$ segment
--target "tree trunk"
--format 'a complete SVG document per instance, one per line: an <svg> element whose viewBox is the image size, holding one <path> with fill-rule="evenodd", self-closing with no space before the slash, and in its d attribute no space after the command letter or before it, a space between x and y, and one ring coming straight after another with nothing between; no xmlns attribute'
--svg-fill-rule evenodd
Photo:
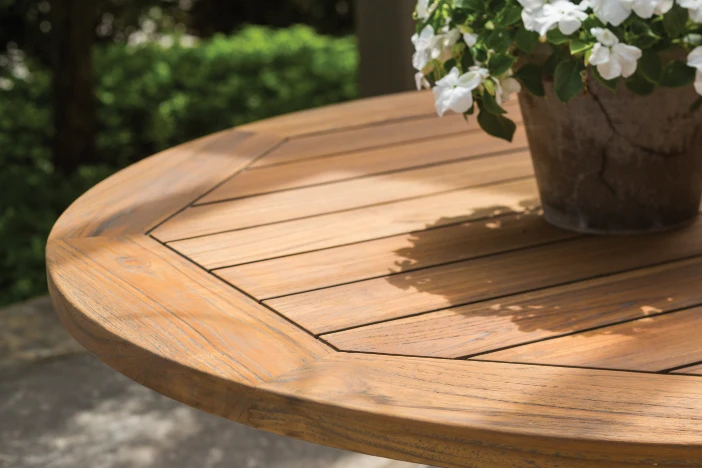
<svg viewBox="0 0 702 468"><path fill-rule="evenodd" d="M414 48L411 42L411 36L416 32L412 14L416 4L416 0L356 0L356 14L360 56L360 90L363 97L380 95L416 89L412 59Z"/></svg>
<svg viewBox="0 0 702 468"><path fill-rule="evenodd" d="M97 1L73 0L53 0L51 3L53 16L52 29L55 50L54 63L54 119L55 133L53 145L53 155L56 168L65 174L70 174L81 165L95 161L95 143L98 125L96 99L94 93L93 47L95 39L95 29L97 17Z"/></svg>

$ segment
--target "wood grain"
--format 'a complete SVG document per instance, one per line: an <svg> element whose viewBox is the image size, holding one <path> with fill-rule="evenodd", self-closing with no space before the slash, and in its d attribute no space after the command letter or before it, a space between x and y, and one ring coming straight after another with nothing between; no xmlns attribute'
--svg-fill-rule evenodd
<svg viewBox="0 0 702 468"><path fill-rule="evenodd" d="M333 132L290 139L283 145L252 164L250 168L258 168L332 155L391 145L424 139L433 139L459 133L468 138L478 137L477 133L470 136L471 131L480 131L475 118L467 120L461 115L450 115L440 118L435 115L387 122L358 128L343 129ZM505 106L514 122L522 122L521 113L515 101Z"/></svg>
<svg viewBox="0 0 702 468"><path fill-rule="evenodd" d="M436 115L434 100L429 92L406 92L388 96L364 99L298 112L253 123L238 127L239 131L273 134L284 137L296 137L307 136L325 132L333 132L375 125L386 122L410 120L416 118Z"/></svg>
<svg viewBox="0 0 702 468"><path fill-rule="evenodd" d="M62 322L80 343L107 363L138 382L185 403L217 412L232 410L236 397L254 386L328 354L328 348L291 324L145 236L124 238L107 238L99 237L53 241L48 244L47 261L53 301Z"/></svg>
<svg viewBox="0 0 702 468"><path fill-rule="evenodd" d="M629 237L624 243L621 237L597 237L580 239L406 273L270 300L265 303L317 335L372 323L494 298L643 267L702 254L702 220L698 220L691 228L652 236ZM409 258L422 255L422 248L416 248Z"/></svg>
<svg viewBox="0 0 702 468"><path fill-rule="evenodd" d="M468 131L468 126L462 115L452 115L442 119L434 115L414 119L386 123L354 129L290 139L286 144L268 154L265 158L257 161L250 166L251 170L275 165L306 161L313 159L365 150L417 140L438 138Z"/></svg>
<svg viewBox="0 0 702 468"><path fill-rule="evenodd" d="M698 365L681 369L675 371L674 373L682 374L686 374L701 375L702 377L702 364Z"/></svg>
<svg viewBox="0 0 702 468"><path fill-rule="evenodd" d="M702 307L660 316L643 318L635 321L578 334L550 340L483 355L475 359L559 365L585 366L589 367L657 372L702 361L702 346L700 346L700 329L702 329Z"/></svg>
<svg viewBox="0 0 702 468"><path fill-rule="evenodd" d="M702 462L702 381L694 377L653 375L563 368L347 354L340 352L261 386L260 396L246 411L246 423L270 431L347 449L416 462L449 467L575 467L694 466Z"/></svg>
<svg viewBox="0 0 702 468"><path fill-rule="evenodd" d="M166 151L146 159L112 176L83 195L64 213L55 225L51 234L52 239L69 237L108 236L140 234L155 226L227 178L243 168L257 157L279 144L283 139L266 135L253 135L236 131L225 131Z"/></svg>
<svg viewBox="0 0 702 468"><path fill-rule="evenodd" d="M444 467L518 468L673 467L702 465L702 358L697 336L702 316L697 286L702 266L702 220L685 230L648 237L624 238L584 238L548 227L536 219L537 191L533 177L505 181L526 169L523 162L510 166L514 154L464 161L445 161L418 142L403 147L413 157L404 161L389 149L426 135L433 124L451 131L455 117L436 124L430 93L412 93L340 105L248 125L177 147L122 171L85 194L58 220L46 249L50 292L60 319L75 338L105 362L140 383L181 402L262 429L351 450ZM222 184L248 196L219 206L208 218L192 218L177 229L194 233L240 225L243 229L163 244L147 234ZM474 133L466 133L466 151L483 152L493 144ZM643 373L563 367L574 365L635 369ZM259 158L263 161L257 177L241 171ZM261 297L280 296L261 304L242 291L242 285ZM352 325L360 328L315 339L313 333L334 332ZM487 352L472 360L432 359ZM376 352L419 354L422 358L367 354ZM495 360L534 360L538 365ZM353 352L336 352L326 341ZM385 149L357 151L385 143ZM392 321L364 327L377 319Z"/></svg>
<svg viewBox="0 0 702 468"><path fill-rule="evenodd" d="M259 299L267 299L382 276L399 269L406 272L454 261L478 257L574 237L577 235L553 227L544 222L540 214L532 213L508 216L454 225L318 251L233 267L214 271L218 276L238 286ZM403 255L412 251L419 240L423 254L420 258L409 260Z"/></svg>
<svg viewBox="0 0 702 468"><path fill-rule="evenodd" d="M351 179L394 171L407 170L415 167L447 162L501 152L513 153L526 151L526 136L521 126L512 144L478 132L468 141L464 133L445 138L410 143L290 164L283 169L277 166L247 171L230 180L203 198L200 203L210 203L218 201ZM447 171L461 170L451 165L446 165ZM406 176L415 178L409 171ZM383 188L379 187L378 192L382 192ZM337 189L331 189L332 194Z"/></svg>
<svg viewBox="0 0 702 468"><path fill-rule="evenodd" d="M478 159L340 182L330 185L308 187L290 191L274 193L220 203L189 208L155 230L152 235L165 242L207 235L301 218L331 213L441 193L467 187L529 176L533 174L533 167L527 152Z"/></svg>
<svg viewBox="0 0 702 468"><path fill-rule="evenodd" d="M691 259L544 290L522 294L355 329L323 336L326 341L341 350L401 355L459 358L614 324L628 320L633 320L702 304L702 259ZM581 358L587 360L589 355L585 354Z"/></svg>
<svg viewBox="0 0 702 468"><path fill-rule="evenodd" d="M509 212L521 212L533 210L538 203L538 194L533 178L482 187L476 187L409 200L391 203L243 230L223 233L205 237L173 242L169 245L207 269L214 269L364 241L411 232L431 226L435 227L488 217Z"/></svg>

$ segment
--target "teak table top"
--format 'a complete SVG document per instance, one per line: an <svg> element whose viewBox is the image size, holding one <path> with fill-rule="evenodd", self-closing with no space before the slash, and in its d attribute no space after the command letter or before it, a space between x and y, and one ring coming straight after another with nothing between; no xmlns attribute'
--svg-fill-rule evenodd
<svg viewBox="0 0 702 468"><path fill-rule="evenodd" d="M358 452L447 467L569 467L702 466L702 221L684 230L647 237L584 237L552 228L542 220L523 128L512 145L482 134L472 118L467 125L461 116L436 119L428 94L411 93L344 104L263 121L203 138L149 158L109 178L76 201L54 226L47 253L51 294L61 319L75 338L109 365L147 387L192 406L257 428ZM509 110L519 120L516 103Z"/></svg>

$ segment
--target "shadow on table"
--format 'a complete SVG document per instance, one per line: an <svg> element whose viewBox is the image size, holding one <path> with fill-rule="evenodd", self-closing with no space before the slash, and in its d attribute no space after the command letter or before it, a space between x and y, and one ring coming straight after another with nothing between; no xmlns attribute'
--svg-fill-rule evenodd
<svg viewBox="0 0 702 468"><path fill-rule="evenodd" d="M452 251L453 260L432 267L432 259L436 257L436 227L463 221L441 218L423 231L412 234L410 247L397 250L397 267L387 279L390 284L405 291L432 312L417 315L398 323L417 335L415 343L397 341L393 344L407 354L457 358L473 356L585 331L564 344L573 344L572 353L580 352L577 346L590 339L601 340L603 350L593 351L593 355L605 358L618 346L632 347L631 339L603 340L605 334L647 338L658 323L650 317L702 304L702 292L695 285L702 274L702 262L692 260L670 265L664 264L690 257L690 251L677 247L699 233L701 222L685 230L643 237L593 237L570 235L546 224L540 215L526 214L465 223L451 230L442 247ZM638 269L652 267L644 281L637 273ZM645 353L646 341L642 340L633 348ZM487 254L475 257L474 251L477 245ZM578 361L578 356L568 356L565 361ZM615 328L609 325L632 322Z"/></svg>

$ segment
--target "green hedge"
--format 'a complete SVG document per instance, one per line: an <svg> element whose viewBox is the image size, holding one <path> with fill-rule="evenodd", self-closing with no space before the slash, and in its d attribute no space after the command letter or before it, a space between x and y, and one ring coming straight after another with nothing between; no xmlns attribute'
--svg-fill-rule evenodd
<svg viewBox="0 0 702 468"><path fill-rule="evenodd" d="M357 60L355 42L352 38L329 38L315 34L310 28L299 26L276 31L259 27L248 27L232 37L216 37L189 48L177 46L165 49L155 44L133 47L114 45L98 49L95 56L100 127L98 142L100 165L82 168L68 180L58 177L53 171L49 146L52 134L50 79L49 72L31 67L31 78L26 81L13 78L9 70L0 70L0 79L12 81L12 89L0 89L0 261L0 305L45 293L44 262L44 244L50 228L61 211L82 192L117 169L158 151L212 132L276 115L355 98Z"/></svg>

